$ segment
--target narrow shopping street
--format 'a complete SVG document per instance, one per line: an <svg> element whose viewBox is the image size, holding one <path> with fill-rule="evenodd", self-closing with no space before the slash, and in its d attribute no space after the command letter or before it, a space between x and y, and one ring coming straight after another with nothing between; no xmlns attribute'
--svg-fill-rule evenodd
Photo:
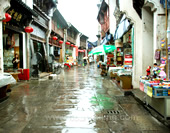
<svg viewBox="0 0 170 133"><path fill-rule="evenodd" d="M92 66L80 67L74 66L68 71L63 70L61 74L55 77L50 81L47 76L38 80L22 81L18 82L12 89L12 91L8 99L0 104L0 132L3 133L74 133L154 133L169 133L169 129L159 122L154 118L131 96L124 96L118 87L112 82L110 78L106 77L101 77L100 74L101 70L96 67L96 65L90 65Z"/></svg>

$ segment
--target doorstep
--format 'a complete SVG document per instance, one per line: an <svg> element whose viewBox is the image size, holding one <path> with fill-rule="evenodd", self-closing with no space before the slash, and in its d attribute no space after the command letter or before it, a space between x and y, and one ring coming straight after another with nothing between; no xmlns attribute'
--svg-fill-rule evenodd
<svg viewBox="0 0 170 133"><path fill-rule="evenodd" d="M52 72L46 73L48 72L44 72L39 74L39 78L43 78L49 76L51 73L52 75Z"/></svg>
<svg viewBox="0 0 170 133"><path fill-rule="evenodd" d="M33 77L32 75L30 79L32 80L36 80L47 77L48 76L53 73L51 72L41 72L43 73L39 73L38 76L39 77Z"/></svg>
<svg viewBox="0 0 170 133"><path fill-rule="evenodd" d="M143 92L138 88L132 90L132 94L133 94L135 98L143 103L145 103L146 96L147 95Z"/></svg>

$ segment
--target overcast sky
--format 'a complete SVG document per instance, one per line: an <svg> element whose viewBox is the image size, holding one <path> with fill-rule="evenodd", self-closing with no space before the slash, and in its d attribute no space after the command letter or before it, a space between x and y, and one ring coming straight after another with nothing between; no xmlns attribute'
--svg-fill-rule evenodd
<svg viewBox="0 0 170 133"><path fill-rule="evenodd" d="M95 42L97 39L96 34L97 36L98 30L98 26L97 17L98 13L97 2L99 0L58 0L58 4L57 7L60 12L63 16L67 22L69 22L75 26L79 31L89 37L89 41Z"/></svg>

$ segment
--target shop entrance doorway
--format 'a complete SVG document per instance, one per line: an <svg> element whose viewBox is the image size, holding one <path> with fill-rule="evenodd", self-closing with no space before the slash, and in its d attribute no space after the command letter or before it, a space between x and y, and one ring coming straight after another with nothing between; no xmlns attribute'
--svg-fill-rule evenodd
<svg viewBox="0 0 170 133"><path fill-rule="evenodd" d="M4 72L10 72L14 71L13 66L13 65L12 61L16 54L17 54L19 59L19 64L18 62L17 68L23 68L23 45L22 41L23 43L23 38L21 33L11 30L6 28L4 32L3 33L3 49L4 65Z"/></svg>

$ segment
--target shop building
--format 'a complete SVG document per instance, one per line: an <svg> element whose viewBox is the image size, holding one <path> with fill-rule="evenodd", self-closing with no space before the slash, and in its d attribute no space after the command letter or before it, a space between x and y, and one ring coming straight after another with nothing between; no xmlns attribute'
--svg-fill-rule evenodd
<svg viewBox="0 0 170 133"><path fill-rule="evenodd" d="M133 88L140 88L141 92L145 95L145 99L140 99L149 105L161 115L166 119L170 117L169 110L170 110L169 106L169 99L170 93L169 86L169 82L165 80L165 68L163 72L163 70L166 60L166 48L165 42L167 34L166 27L166 16L164 7L161 5L160 1L149 0L143 1L145 0L134 0L128 1L130 0L126 0L122 1L118 1L119 5L117 6L119 10L116 15L119 16L115 37L118 37L115 39L120 39L120 42L124 42L131 39L132 59L132 82ZM122 20L123 16L128 21L124 25L124 27L132 27L127 30L120 28L123 21ZM157 72L157 76L159 72L159 77L150 77L150 71L153 76L155 70L153 72L153 67ZM153 65L156 62L160 68ZM149 74L145 72L150 70ZM131 7L127 7L128 4ZM128 33L131 32L131 35ZM162 1L163 3L166 1ZM147 66L151 66L151 68ZM160 73L164 73L164 75ZM167 75L168 77L168 72ZM139 83L140 80L140 85Z"/></svg>
<svg viewBox="0 0 170 133"><path fill-rule="evenodd" d="M10 1L2 0L0 0L0 3L4 3L0 5L0 11L1 9L0 16L0 45L1 43L0 48L0 72L1 74L4 70L4 68L3 63L4 65L3 60L3 44L2 46L3 42L3 24L2 19L3 21L6 17L5 16L6 11L10 8Z"/></svg>
<svg viewBox="0 0 170 133"><path fill-rule="evenodd" d="M18 65L18 68L22 68L26 69L27 67L27 49L26 38L26 34L24 30L29 24L32 20L32 16L37 16L37 14L29 7L24 3L22 1L16 0L14 0L10 2L11 7L6 11L11 17L11 20L8 22L4 22L3 25L3 64L4 72L12 72L13 70L13 66L12 61L14 57L15 53L19 55L19 59L20 61ZM21 12L24 10L26 12Z"/></svg>
<svg viewBox="0 0 170 133"><path fill-rule="evenodd" d="M139 88L139 84L140 76L146 74L146 70L147 66L153 66L154 62L160 62L155 60L155 52L156 50L161 48L161 40L166 37L165 36L165 31L162 29L165 29L165 16L161 16L160 14L164 13L164 10L159 1L145 1L145 4L142 0L138 2L134 0L130 1L126 0L124 1L119 1L119 3L120 11L126 14L126 17L133 23L134 29L134 60L133 73L132 71L133 77L133 87L135 88ZM131 6L130 8L126 6L127 4Z"/></svg>
<svg viewBox="0 0 170 133"><path fill-rule="evenodd" d="M75 62L76 60L77 62L77 58L76 54L77 50L76 52L77 48L77 43L76 45L77 41L76 43L79 33L80 33L76 27L70 23L69 24L68 22L69 26L67 30L67 38L66 47L66 51L65 55L71 56ZM70 43L67 43L68 42Z"/></svg>
<svg viewBox="0 0 170 133"><path fill-rule="evenodd" d="M80 38L80 46L78 48L78 64L82 66L83 64L83 59L86 55L87 57L87 49L86 51L88 44L87 42L88 38L88 37L82 34Z"/></svg>
<svg viewBox="0 0 170 133"><path fill-rule="evenodd" d="M52 28L51 32L50 45L50 54L54 55L54 56L57 60L58 62L62 62L64 61L65 49L65 44L66 40L63 38L66 37L66 32L63 31L67 31L68 25L66 21L59 11L60 10L56 9L53 14L52 21ZM57 40L55 40L51 39L55 36L57 37Z"/></svg>
<svg viewBox="0 0 170 133"><path fill-rule="evenodd" d="M56 8L57 1L47 0L49 1L37 1L35 0L34 2L33 9L38 15L38 17L34 17L33 22L32 20L31 26L34 30L31 34L30 36L31 40L29 41L30 45L29 57L30 66L31 74L34 77L36 77L43 72L48 72L49 70L48 64L49 48L49 41L51 30L51 18L53 14L54 8Z"/></svg>

